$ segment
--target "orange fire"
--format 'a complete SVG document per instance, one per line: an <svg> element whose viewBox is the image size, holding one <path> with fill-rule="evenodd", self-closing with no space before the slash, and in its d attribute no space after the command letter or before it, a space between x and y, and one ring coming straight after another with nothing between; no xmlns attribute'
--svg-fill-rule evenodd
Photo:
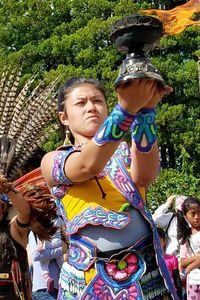
<svg viewBox="0 0 200 300"><path fill-rule="evenodd" d="M176 7L170 10L161 10L157 9L143 10L142 12L149 15L157 16L162 23L164 28L165 33L171 35L176 34L181 32L187 27L192 25L196 25L200 24L200 21L197 21L191 20L191 18L195 12L196 13L200 12L200 0L191 0L186 3L182 5Z"/></svg>

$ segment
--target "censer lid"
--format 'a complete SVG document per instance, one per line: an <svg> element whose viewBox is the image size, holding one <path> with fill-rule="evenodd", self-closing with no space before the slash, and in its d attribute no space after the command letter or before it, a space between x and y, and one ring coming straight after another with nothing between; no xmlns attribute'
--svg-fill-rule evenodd
<svg viewBox="0 0 200 300"><path fill-rule="evenodd" d="M146 16L138 14L133 14L117 21L111 26L111 35L110 33L111 40L119 51L125 53L131 53L140 49L149 49L153 48L156 43L157 43L164 32L162 24L158 19L151 16Z"/></svg>

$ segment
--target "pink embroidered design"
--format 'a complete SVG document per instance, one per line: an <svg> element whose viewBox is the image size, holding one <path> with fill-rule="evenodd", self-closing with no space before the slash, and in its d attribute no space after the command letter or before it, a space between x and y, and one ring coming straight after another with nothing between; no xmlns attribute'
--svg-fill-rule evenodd
<svg viewBox="0 0 200 300"><path fill-rule="evenodd" d="M97 296L91 299L108 300L133 300L140 299L142 298L138 298L139 294L139 292L136 284L131 285L128 289L125 288L120 291L116 293L114 293L111 287L105 282L101 278L97 278L97 280L93 285L94 290L93 291L95 296Z"/></svg>
<svg viewBox="0 0 200 300"><path fill-rule="evenodd" d="M105 264L105 269L108 275L114 280L119 282L127 280L130 276L138 270L138 258L133 254L127 254L123 259L119 261L117 260L113 260Z"/></svg>

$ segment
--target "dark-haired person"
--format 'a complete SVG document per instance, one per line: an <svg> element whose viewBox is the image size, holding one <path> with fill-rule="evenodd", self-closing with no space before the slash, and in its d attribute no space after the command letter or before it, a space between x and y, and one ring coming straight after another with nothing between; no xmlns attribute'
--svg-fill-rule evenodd
<svg viewBox="0 0 200 300"><path fill-rule="evenodd" d="M52 224L52 220L56 215L56 206L54 201L50 201L51 196L46 193L46 190L42 190L36 186L28 185L19 192L13 187L12 183L9 183L5 177L1 174L0 179L0 258L0 300L7 300L13 299L22 300L28 300L32 299L31 292L31 286L28 265L27 253L26 249L28 241L28 234L31 228L44 239L49 239L56 229ZM10 220L8 217L9 201L11 201L17 214Z"/></svg>
<svg viewBox="0 0 200 300"><path fill-rule="evenodd" d="M70 143L55 151L47 153L42 160L41 169L44 177L54 196L61 199L60 203L69 237L69 244L68 261L64 263L61 270L59 294L57 299L165 299L172 294L174 299L178 299L176 292L159 249L160 245L155 226L145 204L145 188L154 181L158 173L159 167L159 159L156 139L155 106L165 94L172 90L168 87L159 87L155 81L142 79L119 85L116 89L118 102L109 116L104 90L97 80L82 78L72 78L63 85L59 92L58 115L65 132L69 135ZM131 150L123 140L125 135L130 129L132 133L132 143Z"/></svg>
<svg viewBox="0 0 200 300"><path fill-rule="evenodd" d="M178 237L180 241L180 250L181 264L183 268L185 268L187 276L187 285L186 289L187 293L187 300L195 300L200 299L200 202L198 198L192 197L188 197L184 202L180 208L177 214L178 228Z"/></svg>

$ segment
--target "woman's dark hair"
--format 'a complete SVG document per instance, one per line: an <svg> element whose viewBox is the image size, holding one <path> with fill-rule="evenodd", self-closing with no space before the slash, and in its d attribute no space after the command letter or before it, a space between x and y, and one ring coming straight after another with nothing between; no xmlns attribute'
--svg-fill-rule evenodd
<svg viewBox="0 0 200 300"><path fill-rule="evenodd" d="M106 98L105 90L102 84L97 80L90 78L73 77L67 81L61 86L58 92L58 112L63 112L65 107L64 103L69 93L75 88L82 84L90 84L92 85L101 92L104 96ZM60 127L63 140L65 139L66 127L59 120L60 124ZM74 144L74 138L70 131L70 134L69 139L72 144Z"/></svg>
<svg viewBox="0 0 200 300"><path fill-rule="evenodd" d="M177 216L177 236L179 241L180 239L180 243L183 244L190 238L191 232L191 228L188 223L185 217L186 217L187 212L191 209L193 205L199 205L200 207L200 202L197 198L193 197L188 197L183 203L181 207L181 211L179 210L178 209Z"/></svg>

